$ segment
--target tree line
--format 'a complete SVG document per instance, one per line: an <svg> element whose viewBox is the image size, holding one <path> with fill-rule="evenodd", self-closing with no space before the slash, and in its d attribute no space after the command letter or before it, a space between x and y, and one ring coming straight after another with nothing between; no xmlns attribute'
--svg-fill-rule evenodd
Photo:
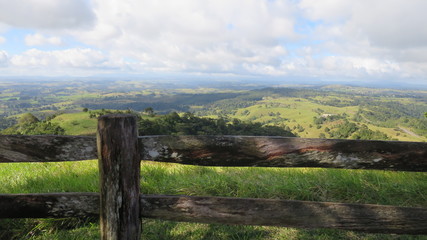
<svg viewBox="0 0 427 240"><path fill-rule="evenodd" d="M57 124L53 123L49 120L45 120L41 121L31 113L26 113L21 116L16 124L12 126L1 131L0 133L6 135L63 135L65 132L65 130Z"/></svg>
<svg viewBox="0 0 427 240"><path fill-rule="evenodd" d="M181 115L175 112L173 112L166 115L162 115L151 118L139 118L139 134L142 135L242 135L265 136L275 136L296 137L293 133L277 126L265 126L260 123L244 122L238 119L234 119L230 120L222 117L216 119L196 117L193 113L187 112Z"/></svg>
<svg viewBox="0 0 427 240"><path fill-rule="evenodd" d="M164 115L155 115L152 108L146 108L144 114L137 113L130 110L100 110L90 111L86 108L82 110L88 113L93 119L102 115L112 113L122 113L133 114L138 117L139 131L139 135L242 135L265 136L276 136L295 137L294 133L277 126L265 126L260 123L246 122L236 119L231 120L223 118L216 119L197 117L192 113L188 112L181 114L174 112ZM57 124L50 121L52 117L42 121L29 112L22 115L15 125L0 132L1 134L8 135L18 134L19 135L63 135L66 130Z"/></svg>

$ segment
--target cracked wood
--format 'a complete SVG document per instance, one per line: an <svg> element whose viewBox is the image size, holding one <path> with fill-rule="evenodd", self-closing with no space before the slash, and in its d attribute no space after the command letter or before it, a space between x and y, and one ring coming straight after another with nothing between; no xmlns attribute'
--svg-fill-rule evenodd
<svg viewBox="0 0 427 240"><path fill-rule="evenodd" d="M141 208L140 217L177 221L229 224L262 225L308 228L325 228L349 230L374 233L417 234L427 234L427 209L423 208L403 207L366 204L351 204L327 202L317 202L265 199L209 197L152 195L140 195ZM99 194L93 193L51 193L49 194L0 194L0 218L42 218L51 217L55 218L72 217L95 216L99 214Z"/></svg>
<svg viewBox="0 0 427 240"><path fill-rule="evenodd" d="M360 169L374 169L427 172L427 143L415 142L351 140L331 139L314 139L275 137L214 136L145 136L139 137L140 153L140 158L145 160L207 166L251 166L274 167L314 167ZM60 136L0 136L0 162L23 162L66 161L92 159L97 158L96 151L96 140L92 137Z"/></svg>
<svg viewBox="0 0 427 240"><path fill-rule="evenodd" d="M427 171L427 143L414 142L350 140L326 139L312 139L277 137L216 136L215 136L148 136L139 138L144 149L141 158L147 160L206 166L250 166L273 167L314 167L360 169L374 169L416 171Z"/></svg>
<svg viewBox="0 0 427 240"><path fill-rule="evenodd" d="M98 117L97 145L99 162L100 184L100 225L101 239L105 240L136 239L140 239L141 231L141 223L139 214L140 208L139 196L140 194L140 164L137 127L137 121L135 116L122 114L109 114Z"/></svg>

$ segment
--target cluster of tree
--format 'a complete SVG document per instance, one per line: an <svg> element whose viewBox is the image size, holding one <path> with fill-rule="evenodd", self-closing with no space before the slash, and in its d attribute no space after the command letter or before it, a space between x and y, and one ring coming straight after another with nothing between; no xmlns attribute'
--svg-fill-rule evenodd
<svg viewBox="0 0 427 240"><path fill-rule="evenodd" d="M341 107L354 106L359 104L359 101L356 99L350 100L352 101L343 100L336 98L327 98L324 100L310 99L310 100L315 103L323 105L338 107Z"/></svg>
<svg viewBox="0 0 427 240"><path fill-rule="evenodd" d="M22 115L18 121L18 123L11 127L7 128L0 132L1 134L8 135L16 134L19 135L63 135L65 132L65 130L57 124L49 122L49 120L41 121L31 113L27 113Z"/></svg>
<svg viewBox="0 0 427 240"><path fill-rule="evenodd" d="M338 128L334 128L333 131L328 129L327 133L328 132L330 136L330 137L340 139L346 139L351 137L352 139L369 140L390 140L390 139L386 134L382 132L377 130L375 131L369 129L366 125L358 126L357 124L350 122L346 120L341 124L336 127ZM323 134L319 137L323 138L326 136Z"/></svg>
<svg viewBox="0 0 427 240"><path fill-rule="evenodd" d="M305 131L305 128L303 127L299 124L298 125L293 127L293 129L299 131L297 132L301 132Z"/></svg>
<svg viewBox="0 0 427 240"><path fill-rule="evenodd" d="M136 111L143 111L145 108L150 107L154 107L157 111L162 112L168 112L172 110L175 111L188 111L190 106L180 105L173 103L153 102L155 103L147 102L149 103L143 102L128 102L124 103L120 102L116 102L110 101L112 102L105 102L88 104L84 104L81 106L86 107L92 109L116 109L120 110L133 109Z"/></svg>
<svg viewBox="0 0 427 240"><path fill-rule="evenodd" d="M362 125L357 132L352 135L352 139L369 140L390 140L390 139L386 134L382 132L377 130L375 131L370 130L366 125Z"/></svg>
<svg viewBox="0 0 427 240"><path fill-rule="evenodd" d="M12 126L16 124L16 119L14 118L9 118L5 116L0 116L0 130L5 129Z"/></svg>
<svg viewBox="0 0 427 240"><path fill-rule="evenodd" d="M137 113L129 109L125 110L112 110L108 109L94 110L88 110L88 108L83 108L83 112L88 112L90 118L97 118L103 115L110 114L131 114L138 115Z"/></svg>
<svg viewBox="0 0 427 240"><path fill-rule="evenodd" d="M362 108L355 114L354 121L363 122L367 122L378 126L385 127L406 126L411 128L415 133L422 135L427 136L427 119L423 118L423 114L425 107L420 105L414 104L404 104L395 102L377 103L373 102L370 106L365 106Z"/></svg>
<svg viewBox="0 0 427 240"><path fill-rule="evenodd" d="M370 103L366 103L363 107L367 110L361 110L362 114L371 121L380 124L386 124L392 122L396 120L408 118L422 118L422 113L427 111L427 106L420 104L406 104L398 102L383 102L375 101Z"/></svg>
<svg viewBox="0 0 427 240"><path fill-rule="evenodd" d="M326 122L331 122L342 119L345 119L347 115L345 113L341 115L339 114L337 114L325 116L314 117L313 120L314 124L319 125L320 125Z"/></svg>
<svg viewBox="0 0 427 240"><path fill-rule="evenodd" d="M345 120L344 122L338 125L336 129L333 130L335 131L330 131L329 134L332 138L345 139L349 137L355 132L359 129L358 128L356 124L348 121L349 120Z"/></svg>
<svg viewBox="0 0 427 240"><path fill-rule="evenodd" d="M242 94L238 93L218 93L192 94L183 93L179 94L165 94L160 96L158 95L130 95L106 97L99 99L93 99L77 102L83 107L94 109L116 109L121 110L132 109L136 111L144 111L145 108L151 107L155 108L157 112L164 113L174 111L184 112L189 110L191 105L207 105L217 101L220 101L224 99L233 99Z"/></svg>
<svg viewBox="0 0 427 240"><path fill-rule="evenodd" d="M198 117L191 113L185 113L181 116L175 112L170 113L170 114L158 116L153 119L149 119L141 118L139 121L139 134L142 135L243 135L266 136L280 136L295 137L295 135L289 131L277 126L264 126L260 123L244 122L237 119L234 119L230 121L224 118L215 119Z"/></svg>
<svg viewBox="0 0 427 240"><path fill-rule="evenodd" d="M407 119L405 119L403 123L401 125L407 126L412 128L414 132L418 133L416 134L427 136L427 119L411 118Z"/></svg>
<svg viewBox="0 0 427 240"><path fill-rule="evenodd" d="M218 115L235 114L236 110L240 108L246 108L255 105L257 102L253 100L248 100L239 98L236 98L232 99L228 99L222 100L206 105L201 109L197 110L200 115Z"/></svg>

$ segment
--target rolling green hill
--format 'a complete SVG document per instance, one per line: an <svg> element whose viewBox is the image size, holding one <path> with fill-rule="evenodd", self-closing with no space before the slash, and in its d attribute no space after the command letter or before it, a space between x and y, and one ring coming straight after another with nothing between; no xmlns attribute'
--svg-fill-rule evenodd
<svg viewBox="0 0 427 240"><path fill-rule="evenodd" d="M88 113L80 112L84 106L93 111L104 109L129 110L140 112L149 107L153 107L157 115L162 115L175 111L180 113L191 112L200 117L221 118L231 122L235 119L245 122L253 122L271 126L276 126L291 131L300 137L309 138L358 138L409 141L427 141L427 118L423 117L427 109L427 91L396 90L363 88L337 85L320 87L306 86L287 88L267 88L251 90L202 88L174 89L167 88L163 89L150 88L146 85L133 82L122 82L116 86L113 82L102 88L91 89L89 83L75 83L63 86L59 83L44 83L34 86L7 85L0 94L0 127L4 129L13 125L22 113L31 112L41 120L52 118L51 122L62 127L67 135L94 135L96 128L96 119L90 117ZM344 129L354 123L356 130L343 134ZM339 116L339 119L331 120L326 116ZM326 118L321 122L319 118Z"/></svg>
<svg viewBox="0 0 427 240"><path fill-rule="evenodd" d="M65 129L65 135L93 135L96 133L97 121L95 118L90 118L88 112L79 112L77 113L67 113L57 116L51 120L53 123L57 123L60 126Z"/></svg>

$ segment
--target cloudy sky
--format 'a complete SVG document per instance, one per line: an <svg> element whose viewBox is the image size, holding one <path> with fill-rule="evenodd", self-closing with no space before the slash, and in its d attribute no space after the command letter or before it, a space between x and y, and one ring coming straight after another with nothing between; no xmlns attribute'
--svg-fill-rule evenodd
<svg viewBox="0 0 427 240"><path fill-rule="evenodd" d="M384 81L413 81L421 83L427 82L427 0L223 0L18 0L0 0L0 76L87 76L101 74L181 75L198 77L211 76L231 76L272 78L353 79L357 81L375 80Z"/></svg>

